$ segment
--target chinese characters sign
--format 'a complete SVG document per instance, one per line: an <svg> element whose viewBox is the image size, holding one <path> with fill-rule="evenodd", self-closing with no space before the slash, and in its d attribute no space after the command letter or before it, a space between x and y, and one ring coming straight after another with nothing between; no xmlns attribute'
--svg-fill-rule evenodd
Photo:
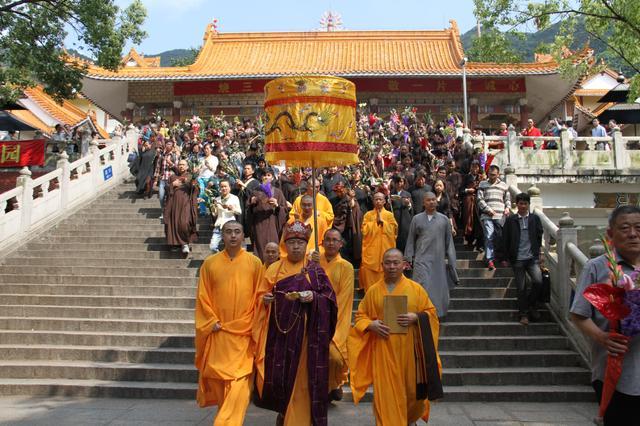
<svg viewBox="0 0 640 426"><path fill-rule="evenodd" d="M387 92L458 93L462 92L462 78L437 78L351 78L347 79L356 84L357 92ZM188 96L226 94L259 93L264 92L264 85L270 80L257 79L253 80L196 81L175 82L173 88L174 96ZM526 87L524 78L467 78L468 93L526 93Z"/></svg>
<svg viewBox="0 0 640 426"><path fill-rule="evenodd" d="M0 167L18 167L38 165L44 165L45 141L43 140L26 140L22 141L0 141Z"/></svg>

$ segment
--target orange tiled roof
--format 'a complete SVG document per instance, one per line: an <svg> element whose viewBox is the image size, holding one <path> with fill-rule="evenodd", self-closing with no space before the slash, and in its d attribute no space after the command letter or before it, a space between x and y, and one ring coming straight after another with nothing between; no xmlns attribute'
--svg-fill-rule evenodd
<svg viewBox="0 0 640 426"><path fill-rule="evenodd" d="M205 34L203 46L196 60L192 65L181 67L124 67L115 73L92 65L88 67L87 76L94 79L121 80L178 80L256 78L268 78L286 75L327 74L347 77L368 76L459 76L463 73L460 63L464 54L456 21L451 21L451 27L443 30L417 31L359 31L241 33L218 34L210 24ZM536 74L556 74L559 68L555 62L521 64L489 64L467 63L467 72L471 75L491 75L506 76Z"/></svg>
<svg viewBox="0 0 640 426"><path fill-rule="evenodd" d="M6 111L17 119L34 128L40 131L46 136L50 136L52 133L52 128L42 121L30 111L26 109L21 110L12 110Z"/></svg>
<svg viewBox="0 0 640 426"><path fill-rule="evenodd" d="M51 116L62 124L66 124L73 128L90 119L93 126L102 138L108 138L108 133L102 127L98 125L94 114L88 114L78 107L65 99L62 104L58 104L54 99L44 92L42 86L35 86L24 90L25 95Z"/></svg>
<svg viewBox="0 0 640 426"><path fill-rule="evenodd" d="M123 67L132 59L136 63L138 67L160 67L161 56L149 57L145 57L144 55L140 54L132 47L129 52L122 60Z"/></svg>

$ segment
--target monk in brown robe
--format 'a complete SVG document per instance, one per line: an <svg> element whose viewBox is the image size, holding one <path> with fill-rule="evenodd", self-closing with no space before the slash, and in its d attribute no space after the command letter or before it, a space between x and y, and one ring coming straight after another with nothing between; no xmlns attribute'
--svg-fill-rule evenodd
<svg viewBox="0 0 640 426"><path fill-rule="evenodd" d="M168 181L168 189L163 213L165 226L165 233L168 245L173 246L181 246L183 254L188 254L190 251L189 244L193 242L197 239L197 233L196 229L197 221L197 212L196 207L197 203L198 187L188 171L188 165L187 160L180 160L178 163L178 173L170 177Z"/></svg>
<svg viewBox="0 0 640 426"><path fill-rule="evenodd" d="M267 170L262 177L262 183L251 194L247 208L247 222L249 225L251 238L254 248L254 252L263 262L266 258L265 250L266 246L269 242L278 243L284 226L287 220L287 203L281 190L272 185L273 177L273 170Z"/></svg>

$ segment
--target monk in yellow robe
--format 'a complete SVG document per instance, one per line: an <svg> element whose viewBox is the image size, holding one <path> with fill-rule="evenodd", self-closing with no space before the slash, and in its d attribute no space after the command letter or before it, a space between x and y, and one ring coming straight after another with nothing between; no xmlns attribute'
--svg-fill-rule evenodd
<svg viewBox="0 0 640 426"><path fill-rule="evenodd" d="M278 244L274 242L270 242L265 245L265 258L263 263L265 272L269 266L279 260L280 254L280 249Z"/></svg>
<svg viewBox="0 0 640 426"><path fill-rule="evenodd" d="M351 370L351 387L356 405L372 384L374 389L373 409L377 426L411 425L420 418L427 421L429 413L429 400L442 398L441 365L437 350L439 323L435 308L422 286L403 275L404 261L402 253L396 249L390 249L385 254L383 262L384 277L370 288L359 305L354 324L348 339L348 351ZM384 317L384 300L387 295L403 295L407 297L407 313L397 314L396 323L406 329L405 333L391 333L388 324L392 320Z"/></svg>
<svg viewBox="0 0 640 426"><path fill-rule="evenodd" d="M342 385L348 381L348 371L347 340L351 326L351 319L353 307L354 287L354 270L353 265L341 257L340 252L344 243L342 236L339 230L331 227L324 235L323 246L324 252L321 256L314 251L314 256L318 256L320 265L328 276L336 295L338 309L336 330L330 347L329 372L329 381L330 399L338 401L342 399L343 394Z"/></svg>
<svg viewBox="0 0 640 426"><path fill-rule="evenodd" d="M243 225L234 220L225 223L221 231L225 247L223 251L208 257L201 266L195 309L195 364L199 373L199 382L197 394L197 403L202 407L217 405L218 411L213 425L228 426L239 426L243 424L246 410L250 401L255 345L252 339L252 332L257 292L263 279L263 268L260 259L244 250L241 245L244 240Z"/></svg>
<svg viewBox="0 0 640 426"><path fill-rule="evenodd" d="M313 225L313 200L312 196L304 194L301 198L300 202L301 214L299 218L294 219L290 217L288 221L289 225L296 220L298 220L311 227L312 231L307 246L307 253L309 253L315 249L315 228ZM326 218L318 212L317 220L318 228L318 239L319 245L322 245L324 234L330 227L327 223ZM282 258L286 257L287 253L284 238L281 238L279 247L280 249L280 257Z"/></svg>
<svg viewBox="0 0 640 426"><path fill-rule="evenodd" d="M284 236L288 256L272 264L266 272L258 297L258 307L254 329L254 338L257 342L256 363L256 386L257 396L254 400L256 405L279 413L278 424L289 426L327 426L329 363L329 348L335 329L337 317L336 297L328 277L318 263L306 260L306 247L311 234L310 227L298 221L285 225Z"/></svg>
<svg viewBox="0 0 640 426"><path fill-rule="evenodd" d="M316 189L316 205L318 213L318 216L324 218L328 229L333 225L334 214L332 205L328 198L320 192L320 183L317 179L315 183ZM307 182L306 193L297 197L294 201L293 206L289 213L290 220L297 219L302 221L302 205L301 207L302 198L306 195L313 197L313 192L312 179L308 179Z"/></svg>
<svg viewBox="0 0 640 426"><path fill-rule="evenodd" d="M374 209L366 213L363 218L362 229L362 253L361 264L359 270L359 288L367 291L369 287L378 281L383 277L382 260L383 255L389 248L395 248L398 230L398 226L393 214L384 208L385 200L384 194L380 193L376 193L373 197Z"/></svg>

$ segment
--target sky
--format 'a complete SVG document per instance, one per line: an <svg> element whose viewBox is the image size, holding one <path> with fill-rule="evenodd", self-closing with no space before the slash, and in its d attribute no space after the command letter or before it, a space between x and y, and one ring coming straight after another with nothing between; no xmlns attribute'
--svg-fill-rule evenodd
<svg viewBox="0 0 640 426"><path fill-rule="evenodd" d="M462 34L475 26L472 0L335 0L331 1L321 0L310 1L298 0L245 0L241 1L197 0L142 0L148 12L144 27L149 36L139 46L135 46L138 51L147 55L156 54L170 49L197 47L201 45L206 25L214 19L218 19L218 32L299 31L310 31L320 28L319 21L324 12L331 10L341 15L344 28L350 30L408 30L449 28L449 19L456 19ZM126 7L131 0L115 0L119 6Z"/></svg>

